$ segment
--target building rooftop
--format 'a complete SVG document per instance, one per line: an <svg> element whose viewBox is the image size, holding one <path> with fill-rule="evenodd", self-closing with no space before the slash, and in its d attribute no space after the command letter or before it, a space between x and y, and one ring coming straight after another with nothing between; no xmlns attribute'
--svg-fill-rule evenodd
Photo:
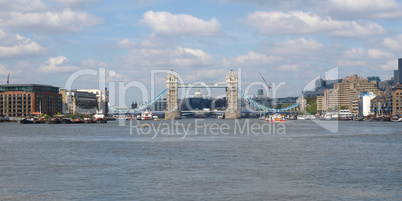
<svg viewBox="0 0 402 201"><path fill-rule="evenodd" d="M48 85L34 84L7 84L5 85L0 85L0 92L22 91L25 92L48 92L59 93L59 87L52 86Z"/></svg>
<svg viewBox="0 0 402 201"><path fill-rule="evenodd" d="M0 85L0 87L18 87L29 86L44 87L57 87L55 86L48 85L36 84L2 84L4 85ZM57 88L59 88L58 86Z"/></svg>
<svg viewBox="0 0 402 201"><path fill-rule="evenodd" d="M402 84L401 83L397 83L392 89L402 89Z"/></svg>

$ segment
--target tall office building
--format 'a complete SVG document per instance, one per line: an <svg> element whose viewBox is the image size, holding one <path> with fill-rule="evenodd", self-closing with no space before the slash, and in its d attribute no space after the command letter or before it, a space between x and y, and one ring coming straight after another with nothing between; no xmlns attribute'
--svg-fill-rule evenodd
<svg viewBox="0 0 402 201"><path fill-rule="evenodd" d="M395 86L399 81L399 71L398 70L394 70L394 77L393 86Z"/></svg>
<svg viewBox="0 0 402 201"><path fill-rule="evenodd" d="M339 108L342 106L348 106L351 100L352 101L355 97L355 95L358 95L362 93L366 93L371 92L377 95L380 92L377 87L377 82L375 81L369 82L368 79L363 79L363 78L356 75L352 75L344 78L342 83L335 83L334 88L334 89L338 90L339 97L339 101L338 104Z"/></svg>
<svg viewBox="0 0 402 201"><path fill-rule="evenodd" d="M377 86L378 88L380 81L381 83L381 80L379 76L369 76L368 78L367 76L368 82L375 81L377 82Z"/></svg>
<svg viewBox="0 0 402 201"><path fill-rule="evenodd" d="M399 73L398 79L398 83L402 83L402 58L399 58L398 61L398 75Z"/></svg>

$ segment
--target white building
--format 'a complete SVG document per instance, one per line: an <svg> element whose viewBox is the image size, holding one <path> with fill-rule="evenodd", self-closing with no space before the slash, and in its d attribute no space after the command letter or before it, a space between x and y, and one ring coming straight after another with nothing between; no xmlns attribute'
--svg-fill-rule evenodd
<svg viewBox="0 0 402 201"><path fill-rule="evenodd" d="M363 116L368 116L370 113L371 100L377 96L374 93L370 92L369 93L363 94L362 97L362 106Z"/></svg>

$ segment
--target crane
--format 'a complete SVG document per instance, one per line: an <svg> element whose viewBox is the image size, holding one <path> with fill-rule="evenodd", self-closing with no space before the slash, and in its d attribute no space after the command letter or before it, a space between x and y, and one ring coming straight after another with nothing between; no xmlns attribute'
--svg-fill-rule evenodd
<svg viewBox="0 0 402 201"><path fill-rule="evenodd" d="M268 87L268 91L267 96L269 96L269 92L271 89L271 84L268 85L268 84L260 72L258 72L265 83Z"/></svg>
<svg viewBox="0 0 402 201"><path fill-rule="evenodd" d="M258 72L265 83L268 87L270 89L271 89L271 85L269 84L268 86L268 84L260 72Z"/></svg>

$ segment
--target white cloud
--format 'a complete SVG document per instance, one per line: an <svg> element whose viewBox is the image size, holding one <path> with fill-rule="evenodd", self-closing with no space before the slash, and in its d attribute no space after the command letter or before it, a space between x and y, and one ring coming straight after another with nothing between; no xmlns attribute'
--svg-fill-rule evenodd
<svg viewBox="0 0 402 201"><path fill-rule="evenodd" d="M388 63L380 65L380 68L385 71L388 71L397 70L398 65L398 61L395 59L391 60L386 62Z"/></svg>
<svg viewBox="0 0 402 201"><path fill-rule="evenodd" d="M51 0L51 1L59 3L65 6L72 7L70 8L75 8L86 7L88 4L93 3L99 0Z"/></svg>
<svg viewBox="0 0 402 201"><path fill-rule="evenodd" d="M295 40L290 39L285 41L276 42L273 46L270 46L264 47L264 50L272 54L284 56L291 56L293 57L300 56L304 58L309 57L316 57L320 55L325 50L325 46L322 44L312 39L298 38L300 39L293 39Z"/></svg>
<svg viewBox="0 0 402 201"><path fill-rule="evenodd" d="M136 46L136 42L128 39L122 39L117 42L118 47L125 48L132 48Z"/></svg>
<svg viewBox="0 0 402 201"><path fill-rule="evenodd" d="M370 49L356 48L352 48L345 51L343 56L344 58L357 59L365 60L368 59L388 59L393 58L396 56L394 54L378 49Z"/></svg>
<svg viewBox="0 0 402 201"><path fill-rule="evenodd" d="M281 58L256 52L255 51L251 51L246 55L241 55L229 60L225 62L228 66L232 66L251 67L258 67L273 63L278 61L282 59Z"/></svg>
<svg viewBox="0 0 402 201"><path fill-rule="evenodd" d="M383 64L387 61L392 59L396 57L395 54L382 49L374 48L368 48L370 49L362 48L351 48L346 50L338 55L333 55L334 58L336 58L336 64L340 67L364 67L359 70L359 73L362 73L362 70L370 74L369 70L373 70L376 71L380 70L385 71L390 69L390 62ZM357 73L355 69L353 73Z"/></svg>
<svg viewBox="0 0 402 201"><path fill-rule="evenodd" d="M314 6L315 6L320 3L321 0L218 0L221 2L243 3L252 3L258 5L258 7L265 7L270 9L274 8L278 8L284 10L294 9L307 8Z"/></svg>
<svg viewBox="0 0 402 201"><path fill-rule="evenodd" d="M17 34L10 33L0 29L0 58L3 58L19 56L30 55L44 53L45 49L35 42L29 39L24 37Z"/></svg>
<svg viewBox="0 0 402 201"><path fill-rule="evenodd" d="M49 11L45 12L31 12L27 13L17 12L12 12L4 13L0 14L0 27L7 27L21 29L26 30L30 30L43 33L52 33L73 32L77 32L81 31L84 27L92 26L98 24L101 20L94 16L88 14L84 12L79 12L73 11L69 9L65 9L64 11L60 12L53 12Z"/></svg>
<svg viewBox="0 0 402 201"><path fill-rule="evenodd" d="M51 58L43 64L40 65L40 70L43 72L51 73L54 72L68 72L72 71L79 70L79 67L71 65L69 65L69 61L66 57L62 56L58 56L58 57Z"/></svg>
<svg viewBox="0 0 402 201"><path fill-rule="evenodd" d="M353 48L346 50L344 53L344 57L347 58L361 58L365 56L365 50L362 48Z"/></svg>
<svg viewBox="0 0 402 201"><path fill-rule="evenodd" d="M325 33L332 36L341 37L362 37L380 35L386 33L385 29L376 23L372 22L366 22L344 21L335 20L330 17L323 18L317 15L311 13L299 11L283 12L274 12L257 11L246 16L246 23L254 26L259 29L262 34L273 35L287 34L291 35L300 34Z"/></svg>
<svg viewBox="0 0 402 201"><path fill-rule="evenodd" d="M281 41L273 43L267 42L263 44L263 46L259 52L251 51L247 54L238 56L234 58L224 58L223 60L224 66L237 66L250 68L256 71L260 70L267 68L275 72L294 72L299 71L312 63L310 59L321 58L325 53L325 46L317 41L310 39L301 38L299 39Z"/></svg>
<svg viewBox="0 0 402 201"><path fill-rule="evenodd" d="M92 68L96 67L95 68L105 67L109 66L106 63L94 60L83 60L81 63L82 67Z"/></svg>
<svg viewBox="0 0 402 201"><path fill-rule="evenodd" d="M133 65L138 66L154 67L167 66L178 66L189 67L195 65L208 65L213 62L213 57L201 50L188 48L184 48L179 46L175 48L165 49L143 48L134 49L130 50L130 54L124 57L127 62Z"/></svg>
<svg viewBox="0 0 402 201"><path fill-rule="evenodd" d="M2 64L0 64L0 75L4 76L5 75L7 76L9 74L14 75L12 74L17 74L21 72L21 70L11 70L7 68L8 67Z"/></svg>
<svg viewBox="0 0 402 201"><path fill-rule="evenodd" d="M369 49L368 48L367 53L369 57L369 58L376 59L387 59L394 58L395 56L394 54L387 52L384 51L379 49Z"/></svg>
<svg viewBox="0 0 402 201"><path fill-rule="evenodd" d="M29 12L36 11L41 11L49 8L48 7L48 6L41 1L39 0L0 0L0 11L5 11L9 12L16 11L25 11L23 12L31 11Z"/></svg>
<svg viewBox="0 0 402 201"><path fill-rule="evenodd" d="M392 38L385 38L382 43L385 47L390 49L394 51L402 51L402 34L398 35Z"/></svg>
<svg viewBox="0 0 402 201"><path fill-rule="evenodd" d="M281 10L288 11L297 9L298 10L310 10L320 14L333 17L339 19L395 19L402 16L402 3L397 0L218 0L222 2L241 3L251 3L256 5L260 8L266 8L270 10Z"/></svg>
<svg viewBox="0 0 402 201"><path fill-rule="evenodd" d="M144 13L143 18L140 22L150 27L159 34L168 35L176 35L199 36L210 36L218 34L221 30L221 27L218 21L214 18L209 21L205 21L201 19L185 14L172 14L168 12L160 12L148 11Z"/></svg>
<svg viewBox="0 0 402 201"><path fill-rule="evenodd" d="M289 72L297 72L299 68L300 70L301 69L298 65L294 64L290 64L288 65L284 65L280 66L278 70L280 71Z"/></svg>
<svg viewBox="0 0 402 201"><path fill-rule="evenodd" d="M383 27L376 23L372 22L359 22L351 21L349 22L343 21L342 25L343 24L342 28L335 30L331 33L328 34L337 37L352 37L350 38L356 37L354 38L363 37L367 37L381 35L386 33L387 32Z"/></svg>
<svg viewBox="0 0 402 201"><path fill-rule="evenodd" d="M332 16L343 19L392 19L402 17L402 4L394 0L330 0L324 4L327 4L322 6L323 9L321 11ZM320 13L320 7L316 10Z"/></svg>

